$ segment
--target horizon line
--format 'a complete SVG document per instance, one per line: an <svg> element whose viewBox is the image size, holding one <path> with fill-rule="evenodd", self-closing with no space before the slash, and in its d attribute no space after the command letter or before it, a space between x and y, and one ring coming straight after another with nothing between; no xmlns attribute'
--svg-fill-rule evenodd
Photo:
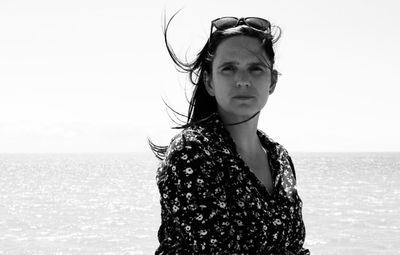
<svg viewBox="0 0 400 255"><path fill-rule="evenodd" d="M110 152L104 151L94 151L74 152L70 152L66 151L64 152L33 152L1 152L0 150L0 154L126 154L143 153L147 153L152 154L152 152L150 151L108 151ZM400 151L290 151L289 154L296 153L400 153Z"/></svg>

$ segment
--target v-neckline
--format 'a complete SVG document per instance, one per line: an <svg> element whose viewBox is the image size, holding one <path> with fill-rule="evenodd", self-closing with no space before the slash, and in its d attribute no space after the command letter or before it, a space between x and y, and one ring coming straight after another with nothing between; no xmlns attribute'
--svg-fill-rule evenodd
<svg viewBox="0 0 400 255"><path fill-rule="evenodd" d="M257 134L260 140L262 147L263 150L267 159L267 163L269 167L271 178L272 185L272 189L271 193L268 189L257 176L254 172L242 157L238 152L238 154L245 167L248 171L249 174L258 185L260 187L264 190L269 197L273 197L274 196L276 192L275 187L275 176L273 168L270 160L271 158L269 154L269 149L265 148L261 137Z"/></svg>
<svg viewBox="0 0 400 255"><path fill-rule="evenodd" d="M232 149L233 154L237 156L242 163L247 174L258 187L260 192L265 194L271 198L275 196L278 192L277 193L276 183L277 185L276 178L277 174L274 169L271 160L271 154L268 142L261 131L257 129L257 136L259 139L262 147L266 152L267 159L270 169L272 181L272 193L268 191L265 185L261 182L242 157L236 149L236 145L234 141L229 132L220 118L218 114L213 115L217 118L217 123L223 131L226 140Z"/></svg>
<svg viewBox="0 0 400 255"><path fill-rule="evenodd" d="M236 151L236 146L234 146L234 150L237 156L241 161L248 175L252 179L253 183L255 182L256 184L263 192L265 194L269 197L274 197L276 193L275 180L276 175L272 166L270 159L271 159L270 155L270 151L266 148L267 144L264 144L263 137L262 139L261 134L258 129L257 131L257 135L260 141L262 148L266 154L264 155L267 157L267 161L269 168L271 176L272 186L272 192L270 192L267 188L256 175L237 150ZM231 137L230 136L232 144L236 145Z"/></svg>

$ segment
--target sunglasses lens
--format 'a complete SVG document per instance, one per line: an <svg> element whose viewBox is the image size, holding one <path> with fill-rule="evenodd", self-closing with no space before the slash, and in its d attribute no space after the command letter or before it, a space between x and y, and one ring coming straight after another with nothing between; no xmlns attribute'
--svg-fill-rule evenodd
<svg viewBox="0 0 400 255"><path fill-rule="evenodd" d="M230 28L235 27L238 21L238 19L233 17L223 17L225 18L221 18L214 21L214 25L217 29L222 30Z"/></svg>
<svg viewBox="0 0 400 255"><path fill-rule="evenodd" d="M259 18L247 18L246 21L247 24L252 27L259 30L266 30L270 29L270 23L266 20Z"/></svg>

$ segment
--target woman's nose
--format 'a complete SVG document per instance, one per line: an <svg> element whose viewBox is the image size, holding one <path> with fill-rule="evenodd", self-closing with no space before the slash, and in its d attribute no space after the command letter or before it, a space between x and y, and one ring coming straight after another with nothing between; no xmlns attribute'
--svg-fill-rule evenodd
<svg viewBox="0 0 400 255"><path fill-rule="evenodd" d="M250 82L246 81L238 81L236 84L237 87L250 87Z"/></svg>
<svg viewBox="0 0 400 255"><path fill-rule="evenodd" d="M237 73L236 86L239 87L247 87L251 86L250 80L247 73L243 71L241 71Z"/></svg>

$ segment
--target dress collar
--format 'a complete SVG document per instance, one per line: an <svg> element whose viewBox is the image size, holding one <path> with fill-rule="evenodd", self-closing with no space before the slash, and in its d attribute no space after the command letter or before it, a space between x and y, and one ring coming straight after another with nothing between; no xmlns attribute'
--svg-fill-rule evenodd
<svg viewBox="0 0 400 255"><path fill-rule="evenodd" d="M296 181L293 174L289 160L289 155L285 148L281 145L273 140L262 131L258 129L257 134L261 142L262 146L266 149L273 172L272 174L274 179L274 196L278 194L287 198L292 202L297 192ZM203 124L205 129L211 131L211 135L217 139L217 141L227 144L226 145L223 153L240 157L236 149L236 145L233 140L229 132L226 128L219 114L214 112Z"/></svg>
<svg viewBox="0 0 400 255"><path fill-rule="evenodd" d="M236 146L229 132L226 128L219 114L220 113L215 112L205 121L204 125L206 128L210 128L213 132L214 134L219 135L221 139L225 140L229 145L234 147L236 152ZM275 149L280 146L280 145L273 140L262 131L258 129L257 130L257 134L260 140L262 145L267 151Z"/></svg>

